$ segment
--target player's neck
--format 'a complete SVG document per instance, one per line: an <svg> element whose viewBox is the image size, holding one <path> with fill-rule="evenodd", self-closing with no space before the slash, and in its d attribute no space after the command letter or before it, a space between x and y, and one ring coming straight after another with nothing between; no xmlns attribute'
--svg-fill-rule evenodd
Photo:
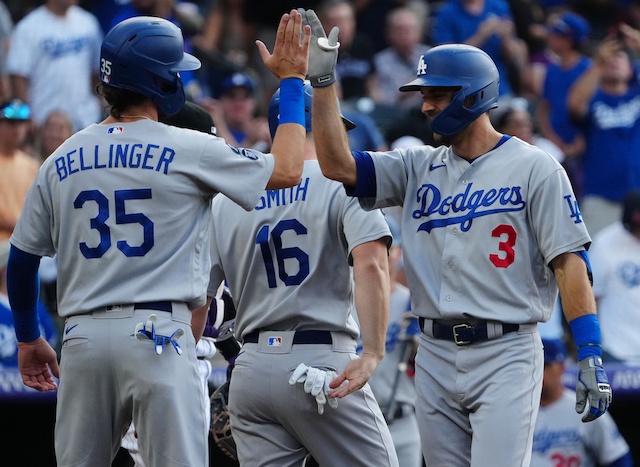
<svg viewBox="0 0 640 467"><path fill-rule="evenodd" d="M454 141L451 146L453 151L457 156L470 161L494 149L503 135L495 130L490 124L479 124L482 122L476 121L471 124L467 129L467 133L464 138L459 141Z"/></svg>
<svg viewBox="0 0 640 467"><path fill-rule="evenodd" d="M142 120L147 120L158 121L158 112L155 106L143 104L144 105L132 106L121 111L119 117L115 117L111 114L102 122L106 124L132 122Z"/></svg>

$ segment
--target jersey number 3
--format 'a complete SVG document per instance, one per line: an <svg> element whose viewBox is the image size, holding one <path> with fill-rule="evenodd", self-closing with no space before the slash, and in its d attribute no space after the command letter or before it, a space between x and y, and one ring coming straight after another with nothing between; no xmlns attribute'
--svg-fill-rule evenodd
<svg viewBox="0 0 640 467"><path fill-rule="evenodd" d="M141 213L126 213L125 204L126 200L152 199L151 189L132 189L130 190L118 190L114 191L115 205L115 224L138 224L142 227L143 235L143 242L138 246L132 246L125 240L118 240L115 245L126 257L145 256L154 245L154 224L148 217ZM79 244L80 252L87 258L101 258L112 245L111 230L106 222L110 216L109 200L100 190L84 190L74 199L74 208L79 209L84 207L85 203L90 201L96 203L98 207L98 215L90 219L90 228L99 232L100 242L95 246L89 246L85 241Z"/></svg>
<svg viewBox="0 0 640 467"><path fill-rule="evenodd" d="M501 224L492 231L492 237L496 237L502 240L498 245L498 250L503 254L490 254L489 258L496 268L506 268L514 262L515 258L515 251L513 248L516 243L516 239L517 235L515 230L511 225Z"/></svg>
<svg viewBox="0 0 640 467"><path fill-rule="evenodd" d="M278 271L278 277L283 281L285 286L299 285L309 274L309 255L298 247L283 247L282 240L282 235L286 230L291 230L298 235L307 235L307 228L295 219L281 220L271 231L268 225L263 226L259 231L256 238L256 243L260 246L261 252L265 266L269 288L273 288L277 287L275 266L269 240L272 239L274 247ZM285 269L285 261L288 259L298 261L298 272L294 275L288 274Z"/></svg>

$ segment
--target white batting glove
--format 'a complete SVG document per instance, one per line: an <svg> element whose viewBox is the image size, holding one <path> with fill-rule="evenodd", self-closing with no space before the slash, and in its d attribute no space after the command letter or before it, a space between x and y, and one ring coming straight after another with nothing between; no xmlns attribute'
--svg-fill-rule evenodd
<svg viewBox="0 0 640 467"><path fill-rule="evenodd" d="M291 376L289 380L289 385L294 385L297 383L303 383L306 379L306 375L308 371L309 367L303 363L300 363L294 371Z"/></svg>
<svg viewBox="0 0 640 467"><path fill-rule="evenodd" d="M331 389L328 384L337 376L336 372L329 370L324 370L306 365L301 363L293 372L289 380L289 384L293 385L297 383L304 383L303 387L305 392L315 397L318 407L318 413L322 416L326 404L333 408L337 408L338 404L337 398L327 398L327 394Z"/></svg>

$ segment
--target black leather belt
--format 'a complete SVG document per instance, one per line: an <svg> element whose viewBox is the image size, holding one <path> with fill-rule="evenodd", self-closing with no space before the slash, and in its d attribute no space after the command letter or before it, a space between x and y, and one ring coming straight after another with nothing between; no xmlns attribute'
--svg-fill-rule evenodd
<svg viewBox="0 0 640 467"><path fill-rule="evenodd" d="M134 303L134 310L151 310L162 311L172 313L172 301L155 301L153 302L146 302Z"/></svg>
<svg viewBox="0 0 640 467"><path fill-rule="evenodd" d="M451 341L455 342L458 346L467 345L476 342L489 340L488 329L487 322L479 322L471 324L465 323L454 324L452 325L442 323L437 320L433 320L432 334L434 338ZM520 324L502 323L498 323L502 331L502 335L519 330ZM425 318L419 318L420 329L424 332Z"/></svg>
<svg viewBox="0 0 640 467"><path fill-rule="evenodd" d="M293 340L293 344L332 344L333 340L330 331L306 330L304 331L296 331ZM258 343L260 331L254 331L243 337L243 343ZM263 332L272 333L275 337L279 331L261 331Z"/></svg>

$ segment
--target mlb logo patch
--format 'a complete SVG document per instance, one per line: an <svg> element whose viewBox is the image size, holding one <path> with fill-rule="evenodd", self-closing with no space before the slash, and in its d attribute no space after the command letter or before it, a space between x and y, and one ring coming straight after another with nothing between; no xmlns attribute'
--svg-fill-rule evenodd
<svg viewBox="0 0 640 467"><path fill-rule="evenodd" d="M124 127L120 126L116 127L110 127L108 130L108 134L119 134L123 133L124 129Z"/></svg>
<svg viewBox="0 0 640 467"><path fill-rule="evenodd" d="M268 346L271 346L278 347L282 346L282 337L269 336L268 339Z"/></svg>

